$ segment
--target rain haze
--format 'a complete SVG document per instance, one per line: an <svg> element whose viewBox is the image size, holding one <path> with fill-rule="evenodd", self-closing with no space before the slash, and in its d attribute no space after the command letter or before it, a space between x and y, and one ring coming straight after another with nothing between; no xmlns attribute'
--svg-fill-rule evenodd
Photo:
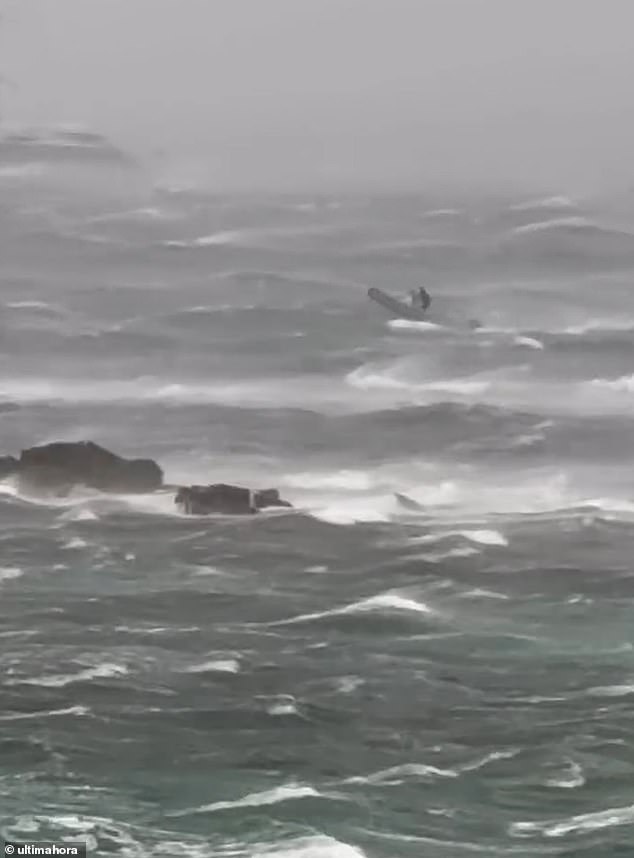
<svg viewBox="0 0 634 858"><path fill-rule="evenodd" d="M633 0L0 0L0 840L87 844L89 855L191 858L621 858L634 855L634 573L634 114Z"/></svg>
<svg viewBox="0 0 634 858"><path fill-rule="evenodd" d="M357 188L420 189L430 185L594 189L630 183L634 132L632 99L634 4L624 0L325 0L22 0L5 4L0 69L7 80L2 101L6 121L85 123L165 169L225 188Z"/></svg>

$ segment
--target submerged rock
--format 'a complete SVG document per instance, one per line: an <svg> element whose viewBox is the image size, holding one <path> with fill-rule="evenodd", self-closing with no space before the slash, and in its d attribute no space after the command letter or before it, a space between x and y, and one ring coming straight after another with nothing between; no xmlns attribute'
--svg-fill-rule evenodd
<svg viewBox="0 0 634 858"><path fill-rule="evenodd" d="M255 491L242 487L224 484L215 484L206 486L199 486L179 487L174 501L183 513L194 515L225 514L230 515L244 515L255 514L261 509L269 507L292 507L290 503L281 499L277 489L270 489Z"/></svg>

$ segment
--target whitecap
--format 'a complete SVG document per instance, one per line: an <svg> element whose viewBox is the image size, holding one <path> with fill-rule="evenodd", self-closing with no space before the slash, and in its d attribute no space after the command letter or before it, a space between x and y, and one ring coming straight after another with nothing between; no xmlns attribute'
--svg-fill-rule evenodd
<svg viewBox="0 0 634 858"><path fill-rule="evenodd" d="M409 778L420 778L429 780L436 778L458 778L458 773L452 769L443 769L430 765L418 763L407 763L364 776L354 776L346 779L341 783L348 784L389 785L399 785Z"/></svg>
<svg viewBox="0 0 634 858"><path fill-rule="evenodd" d="M64 549L78 549L82 548L87 547L88 543L83 539L79 537L73 537L65 543L62 547Z"/></svg>
<svg viewBox="0 0 634 858"><path fill-rule="evenodd" d="M620 684L604 686L597 686L587 689L586 694L593 697L622 697L634 694L634 683L623 683L625 684Z"/></svg>
<svg viewBox="0 0 634 858"><path fill-rule="evenodd" d="M495 530L467 530L463 531L458 531L458 534L468 540L478 543L488 545L493 545L508 546L508 541L504 535L500 532Z"/></svg>
<svg viewBox="0 0 634 858"><path fill-rule="evenodd" d="M437 563L452 558L464 558L476 555L480 553L480 551L473 547L465 546L467 547L455 548L451 549L445 552L429 553L425 553L418 555L419 558L428 562Z"/></svg>
<svg viewBox="0 0 634 858"><path fill-rule="evenodd" d="M576 203L568 197L563 195L555 195L553 196L526 201L509 206L509 211L528 211L536 209L574 209L578 207Z"/></svg>
<svg viewBox="0 0 634 858"><path fill-rule="evenodd" d="M286 696L283 696L275 702L267 705L266 710L269 715L274 716L302 716L299 710L295 699L290 695Z"/></svg>
<svg viewBox="0 0 634 858"><path fill-rule="evenodd" d="M119 678L128 674L128 670L126 666L110 663L104 663L95 667L82 670L75 674L55 674L38 677L15 680L7 680L6 684L13 685L29 685L56 688L62 687L79 682L83 682L90 681L94 679L111 678Z"/></svg>
<svg viewBox="0 0 634 858"><path fill-rule="evenodd" d="M18 567L0 567L0 581L15 579L23 575L23 570Z"/></svg>
<svg viewBox="0 0 634 858"><path fill-rule="evenodd" d="M70 522L89 521L94 521L99 519L98 515L95 512L88 508L82 508L75 510L71 510L62 514L60 517L61 520Z"/></svg>
<svg viewBox="0 0 634 858"><path fill-rule="evenodd" d="M212 672L236 674L240 671L240 662L236 659L218 659L196 664L185 668L185 673L203 673Z"/></svg>
<svg viewBox="0 0 634 858"><path fill-rule="evenodd" d="M212 813L223 810L230 810L248 807L256 807L270 805L311 797L322 797L322 794L311 786L298 784L287 784L266 791L248 794L242 798L231 801L219 801L197 807L169 813L169 816L177 817L207 813Z"/></svg>
<svg viewBox="0 0 634 858"><path fill-rule="evenodd" d="M540 835L553 838L561 837L573 833L582 833L634 823L634 805L631 805L583 814L566 818L559 821L513 822L509 827L509 833L513 836L521 836Z"/></svg>
<svg viewBox="0 0 634 858"><path fill-rule="evenodd" d="M250 850L250 858L366 858L365 854L360 848L347 844L325 835L317 835L309 837L295 839L288 843L280 843L256 846L254 851Z"/></svg>
<svg viewBox="0 0 634 858"><path fill-rule="evenodd" d="M393 610L428 615L434 614L433 610L426 604L407 597L402 596L397 593L388 592L381 594L340 607L325 611L301 615L284 620L276 621L269 624L274 626L294 624L337 616L377 611Z"/></svg>
<svg viewBox="0 0 634 858"><path fill-rule="evenodd" d="M579 229L589 227L594 225L587 218L578 216L556 218L549 220L536 222L516 227L512 230L513 234L518 235L528 234L564 228Z"/></svg>
<svg viewBox="0 0 634 858"><path fill-rule="evenodd" d="M544 343L538 339L526 336L516 336L514 339L514 343L521 346L525 346L532 349L541 350L545 349Z"/></svg>
<svg viewBox="0 0 634 858"><path fill-rule="evenodd" d="M509 596L502 593L481 588L476 588L465 591L460 594L460 598L472 598L476 599L481 598L501 600L508 600Z"/></svg>
<svg viewBox="0 0 634 858"><path fill-rule="evenodd" d="M90 708L80 705L76 705L67 708L23 713L0 714L0 721L10 721L62 716L70 715L75 716L82 717L90 714Z"/></svg>
<svg viewBox="0 0 634 858"><path fill-rule="evenodd" d="M337 678L335 681L335 685L338 691L343 694L349 694L355 691L359 687L365 684L365 680L358 676L343 676Z"/></svg>
<svg viewBox="0 0 634 858"><path fill-rule="evenodd" d="M444 326L437 323L419 320L396 319L387 322L388 327L395 329L407 330L430 331L436 331L443 330Z"/></svg>
<svg viewBox="0 0 634 858"><path fill-rule="evenodd" d="M217 233L201 236L188 240L176 239L178 240L167 240L162 242L163 246L183 249L204 248L204 247L230 245L236 243L241 237L240 231L221 231Z"/></svg>

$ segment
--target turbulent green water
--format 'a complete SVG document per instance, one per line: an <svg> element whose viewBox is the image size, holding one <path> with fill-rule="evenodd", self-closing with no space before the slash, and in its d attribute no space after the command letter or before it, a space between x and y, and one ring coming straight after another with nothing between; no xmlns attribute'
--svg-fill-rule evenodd
<svg viewBox="0 0 634 858"><path fill-rule="evenodd" d="M97 854L354 858L494 856L627 856L634 850L632 707L634 692L633 467L634 221L623 204L506 200L217 198L161 192L133 202L94 185L80 193L16 168L0 176L0 421L4 453L49 440L90 438L122 454L156 457L170 482L234 482L255 487L277 486L296 508L243 520L177 516L171 496L107 497L79 493L57 504L20 496L8 481L0 497L0 800L0 833L15 839L85 838ZM400 296L423 281L433 296L429 323L392 322L365 297L372 284Z"/></svg>

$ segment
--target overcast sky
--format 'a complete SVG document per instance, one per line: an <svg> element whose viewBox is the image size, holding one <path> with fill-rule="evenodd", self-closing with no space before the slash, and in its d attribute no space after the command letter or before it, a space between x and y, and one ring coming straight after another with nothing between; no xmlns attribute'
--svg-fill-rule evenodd
<svg viewBox="0 0 634 858"><path fill-rule="evenodd" d="M558 190L574 186L631 185L634 160L634 0L0 0L4 18L0 34L0 73L11 82L2 89L4 119L34 123L81 121L149 157L163 150L163 162L225 184L281 186L374 185L420 188L430 183L521 183Z"/></svg>

